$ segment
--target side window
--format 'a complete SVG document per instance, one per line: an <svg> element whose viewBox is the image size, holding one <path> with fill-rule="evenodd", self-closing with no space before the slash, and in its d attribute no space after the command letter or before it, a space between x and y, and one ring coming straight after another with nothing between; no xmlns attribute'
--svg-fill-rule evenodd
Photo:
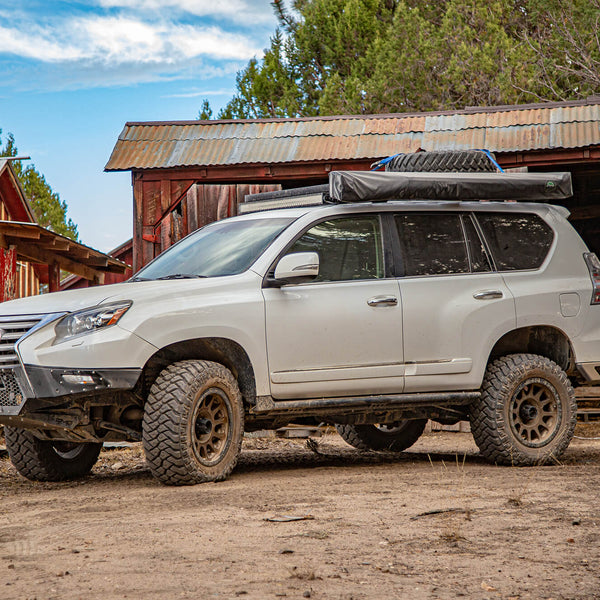
<svg viewBox="0 0 600 600"><path fill-rule="evenodd" d="M399 235L406 276L451 274L470 272L469 262L463 229L460 215L455 213L418 213L408 212L394 216Z"/></svg>
<svg viewBox="0 0 600 600"><path fill-rule="evenodd" d="M503 213L485 213L481 212L476 215L490 248L498 270L503 271L531 269L539 268L545 259L553 242L553 230L537 215L533 214Z"/></svg>
<svg viewBox="0 0 600 600"><path fill-rule="evenodd" d="M335 219L319 223L310 229L294 243L287 253L314 251L318 253L320 261L319 275L314 281L320 282L373 279L385 277L380 221L378 217L369 215Z"/></svg>

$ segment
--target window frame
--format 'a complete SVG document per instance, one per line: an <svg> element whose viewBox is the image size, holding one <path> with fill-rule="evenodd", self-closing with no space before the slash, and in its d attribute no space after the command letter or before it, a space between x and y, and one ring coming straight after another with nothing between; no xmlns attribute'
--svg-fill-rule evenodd
<svg viewBox="0 0 600 600"><path fill-rule="evenodd" d="M333 281L312 281L300 283L292 283L286 284L282 287L296 286L332 285L365 282L372 282L383 281L395 278L393 267L395 259L390 238L390 230L389 225L386 225L386 214L380 211L362 212L354 213L336 214L321 217L313 221L294 236L272 262L267 271L263 280L263 287L273 287L272 282L276 266L281 259L286 255L294 244L311 229L321 223L337 220L357 219L363 217L376 217L379 223L384 272L384 276L380 278L364 279L348 279Z"/></svg>
<svg viewBox="0 0 600 600"><path fill-rule="evenodd" d="M391 224L392 246L394 250L395 257L394 264L396 265L395 274L395 278L418 278L441 277L475 275L484 275L496 272L494 261L488 245L479 227L479 225L473 217L473 212L469 211L417 210L395 210L388 213ZM397 227L395 216L404 214L441 215L453 214L458 216L464 244L469 270L469 271L450 273L427 274L417 275L406 275L405 260L400 239L400 234ZM475 232L483 246L487 255L490 269L485 271L474 271L470 248L468 242L467 233L464 220L469 218L474 227Z"/></svg>
<svg viewBox="0 0 600 600"><path fill-rule="evenodd" d="M473 211L473 219L481 239L483 240L490 259L493 263L495 272L502 274L529 272L533 272L541 270L548 260L552 252L552 250L556 242L557 236L555 229L544 219L538 213L526 211L505 212L497 211ZM544 225L548 227L552 234L552 239L542 260L537 267L517 269L499 269L493 251L481 224L478 219L478 214L492 215L497 214L501 215L506 214L506 215L529 216L540 220Z"/></svg>

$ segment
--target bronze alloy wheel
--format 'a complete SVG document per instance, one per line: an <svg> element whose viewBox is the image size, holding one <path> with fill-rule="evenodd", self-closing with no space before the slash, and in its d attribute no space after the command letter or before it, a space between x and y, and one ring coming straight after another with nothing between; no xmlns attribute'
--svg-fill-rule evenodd
<svg viewBox="0 0 600 600"><path fill-rule="evenodd" d="M196 459L205 466L212 466L218 463L227 451L230 441L231 433L229 408L230 404L223 390L215 387L204 391L196 402L193 414L190 420L190 438Z"/></svg>
<svg viewBox="0 0 600 600"><path fill-rule="evenodd" d="M144 411L143 442L146 459L153 475L162 482L169 485L187 485L225 479L234 468L240 452L244 427L244 407L242 397L235 377L225 366L211 361L199 360L186 360L171 364L161 372L152 386Z"/></svg>
<svg viewBox="0 0 600 600"><path fill-rule="evenodd" d="M471 404L470 413L471 430L482 455L491 462L516 466L539 465L557 461L568 446L573 436L577 418L577 406L573 388L564 370L549 358L534 354L520 353L500 357L488 364L481 391L481 397Z"/></svg>
<svg viewBox="0 0 600 600"><path fill-rule="evenodd" d="M560 429L562 414L560 398L556 389L548 381L538 378L530 378L519 385L511 400L509 410L509 421L511 429L518 440L524 445L531 448L538 448L544 446L556 436Z"/></svg>

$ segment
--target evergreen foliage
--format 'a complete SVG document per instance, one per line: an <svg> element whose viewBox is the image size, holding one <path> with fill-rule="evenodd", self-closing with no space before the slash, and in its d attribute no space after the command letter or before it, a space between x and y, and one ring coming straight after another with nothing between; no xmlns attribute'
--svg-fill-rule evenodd
<svg viewBox="0 0 600 600"><path fill-rule="evenodd" d="M263 118L462 109L467 106L487 106L545 101L574 100L600 93L600 0L382 0L292 0L289 7L281 0L273 0L273 6L279 25L262 59L254 58L237 74L235 95L219 113L219 118ZM203 102L203 114L213 115L207 100Z"/></svg>
<svg viewBox="0 0 600 600"><path fill-rule="evenodd" d="M59 194L52 191L44 176L38 172L32 163L24 167L20 161L13 161L12 166L20 182L26 197L33 211L39 225L40 225L76 241L78 240L78 233L76 224L67 216L67 203L60 200ZM0 156L17 156L18 152L13 135L9 133L6 137L6 142L4 146L0 146Z"/></svg>

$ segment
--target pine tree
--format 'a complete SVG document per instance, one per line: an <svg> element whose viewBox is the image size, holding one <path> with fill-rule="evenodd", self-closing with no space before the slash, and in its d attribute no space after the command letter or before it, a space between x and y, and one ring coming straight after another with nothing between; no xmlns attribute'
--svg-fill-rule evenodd
<svg viewBox="0 0 600 600"><path fill-rule="evenodd" d="M289 10L282 0L274 0L273 5L279 25L262 59L253 58L237 76L235 95L219 114L219 118L257 118L438 110L531 102L541 100L570 100L600 93L600 0L382 0L292 0Z"/></svg>
<svg viewBox="0 0 600 600"><path fill-rule="evenodd" d="M44 176L38 172L33 164L23 167L20 161L13 161L13 167L36 218L40 225L76 241L78 240L77 226L67 215L67 203L60 200L59 194L52 191ZM6 137L6 144L0 148L0 156L18 156L18 150L13 136L10 132Z"/></svg>

